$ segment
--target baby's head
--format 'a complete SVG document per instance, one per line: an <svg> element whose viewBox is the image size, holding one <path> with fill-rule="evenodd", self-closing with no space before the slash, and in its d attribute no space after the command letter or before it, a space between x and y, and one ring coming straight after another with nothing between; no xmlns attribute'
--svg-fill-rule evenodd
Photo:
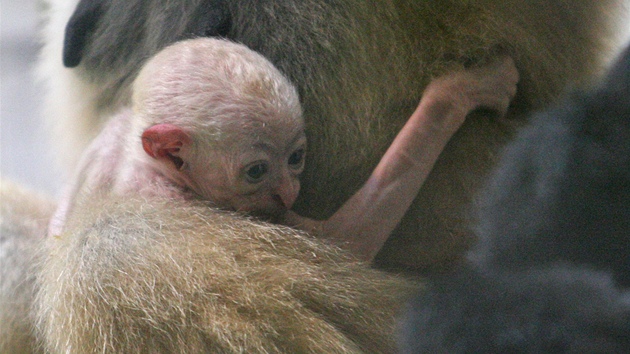
<svg viewBox="0 0 630 354"><path fill-rule="evenodd" d="M299 174L303 171L306 142L301 109L296 89L268 60L245 46L224 40L205 38L181 41L166 48L149 60L136 79L133 88L134 132L141 136L144 149L154 159L155 165L162 173L177 183L190 189L201 198L213 201L220 207L242 211L264 216L276 216L291 207L299 192Z"/></svg>

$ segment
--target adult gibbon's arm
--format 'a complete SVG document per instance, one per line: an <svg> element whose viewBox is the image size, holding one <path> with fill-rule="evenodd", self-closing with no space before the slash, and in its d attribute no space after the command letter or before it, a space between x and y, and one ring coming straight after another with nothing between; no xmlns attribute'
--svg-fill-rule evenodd
<svg viewBox="0 0 630 354"><path fill-rule="evenodd" d="M372 269L341 251L288 228L250 220L200 204L129 197L92 197L78 203L77 212L69 216L65 234L47 239L49 253L41 268L37 309L42 337L49 351L86 353L99 351L122 353L274 352L297 353L394 352L393 330L399 307L414 286L404 279Z"/></svg>

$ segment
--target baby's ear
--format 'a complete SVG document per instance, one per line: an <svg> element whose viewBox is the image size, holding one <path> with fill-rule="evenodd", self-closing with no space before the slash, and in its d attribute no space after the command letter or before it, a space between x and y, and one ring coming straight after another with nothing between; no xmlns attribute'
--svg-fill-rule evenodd
<svg viewBox="0 0 630 354"><path fill-rule="evenodd" d="M143 148L148 155L159 160L168 160L174 163L176 168L181 169L183 162L181 155L182 150L188 148L192 142L191 136L181 128L175 125L169 124L157 124L146 129L141 136Z"/></svg>

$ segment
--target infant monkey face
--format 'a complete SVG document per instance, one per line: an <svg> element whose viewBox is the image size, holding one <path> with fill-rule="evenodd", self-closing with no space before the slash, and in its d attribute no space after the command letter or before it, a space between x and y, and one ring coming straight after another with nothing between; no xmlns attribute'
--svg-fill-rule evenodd
<svg viewBox="0 0 630 354"><path fill-rule="evenodd" d="M298 196L300 188L299 174L304 170L306 150L306 138L303 131L295 132L289 132L285 129L272 129L266 133L262 131L255 135L249 134L239 137L238 141L229 142L224 145L232 149L213 154L212 160L219 161L220 168L210 168L196 174L202 176L204 180L197 183L203 197L215 202L219 207L249 214L263 219L274 220L280 217L291 208Z"/></svg>
<svg viewBox="0 0 630 354"><path fill-rule="evenodd" d="M236 173L235 184L235 194L231 201L232 209L245 212L263 218L272 218L280 216L291 208L298 196L300 188L299 176L304 168L306 147L304 142L299 142L289 151L279 154L272 153L272 146L265 144L258 144L252 147L250 153L244 154Z"/></svg>

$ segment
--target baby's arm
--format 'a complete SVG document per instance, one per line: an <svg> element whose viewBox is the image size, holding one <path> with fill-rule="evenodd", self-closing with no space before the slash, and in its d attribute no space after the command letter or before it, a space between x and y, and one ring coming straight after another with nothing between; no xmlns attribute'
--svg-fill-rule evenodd
<svg viewBox="0 0 630 354"><path fill-rule="evenodd" d="M325 221L319 221L303 218L292 212L287 215L287 223L320 235L349 250L360 258L369 261L375 256L410 206L445 146L453 135L461 126L470 112L481 107L495 110L503 116L516 92L519 75L511 58L504 57L488 65L451 73L434 80L428 85L416 110L399 133L363 187L348 200L332 217Z"/></svg>

